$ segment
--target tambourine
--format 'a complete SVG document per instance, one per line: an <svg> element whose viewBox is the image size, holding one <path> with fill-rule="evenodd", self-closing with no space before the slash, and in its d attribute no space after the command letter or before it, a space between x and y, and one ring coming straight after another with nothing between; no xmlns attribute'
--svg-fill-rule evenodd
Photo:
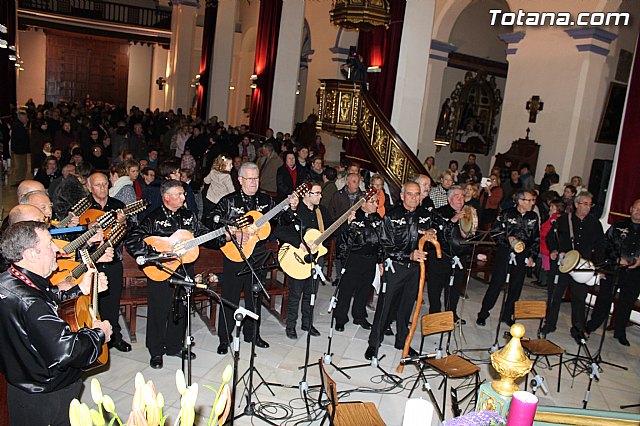
<svg viewBox="0 0 640 426"><path fill-rule="evenodd" d="M478 217L477 210L473 207L469 205L465 205L462 209L464 215L458 222L460 230L463 234L467 237L471 236L475 234L478 228Z"/></svg>
<svg viewBox="0 0 640 426"><path fill-rule="evenodd" d="M525 244L522 240L515 238L511 241L510 246L514 253L518 254L522 253L525 249Z"/></svg>

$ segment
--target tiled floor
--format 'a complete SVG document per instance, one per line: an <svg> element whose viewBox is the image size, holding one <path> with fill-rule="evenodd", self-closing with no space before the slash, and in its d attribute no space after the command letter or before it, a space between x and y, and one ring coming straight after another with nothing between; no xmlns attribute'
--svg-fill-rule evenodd
<svg viewBox="0 0 640 426"><path fill-rule="evenodd" d="M257 349L255 363L257 370L265 380L292 387L272 386L273 395L261 384L252 400L259 403L260 411L271 417L274 423L292 425L307 418L304 401L300 397L299 384L304 374L298 367L304 363L307 335L298 329L299 339L295 341L286 338L283 327L275 317L263 310L262 335L272 346L268 349ZM137 329L138 342L133 344L133 351L126 354L112 351L109 369L94 375L101 381L104 392L112 396L124 421L131 406L135 373L140 372L164 394L171 424L175 421L180 404L175 384L175 370L181 368L180 359L164 357L164 369L156 370L149 368L149 355L144 345L146 324L145 309L140 308ZM601 353L606 361L623 364L628 367L628 371L603 365L599 383L594 381L590 394L589 408L618 411L620 405L640 403L640 327L628 328L628 337L632 345L629 349L622 346L608 334ZM346 372L351 375L350 381L330 366L329 373L335 380L344 400L374 401L387 425L400 425L409 391L416 378L416 367L408 366L400 376L403 385L394 387L384 380L379 370L369 365ZM220 356L215 353L219 338L211 334L202 320L195 315L193 326L197 358L193 363L193 381L200 385L197 408L198 425L206 425L214 395L205 385L218 386L224 367L233 362L232 355ZM459 306L460 315L468 322L463 328L464 339L457 335L452 347L481 363L481 379L490 381L495 374L490 366L488 351L469 351L470 348L489 347L494 339L499 308L495 308L485 327L478 327L474 322L486 285L473 280L469 287L469 298ZM543 368L538 369L549 384L550 392L546 395L540 390L538 394L541 404L581 408L589 378L585 373L573 379L563 370L561 392L555 390L558 368L554 367L551 371ZM363 363L368 332L352 324L347 324L345 332L335 333L332 344L333 362L340 367ZM309 360L314 363L326 351L330 316L326 312L334 287L320 286L314 323L323 336L311 339ZM575 352L578 348L569 335L570 306L563 303L558 329L550 338L570 352ZM318 367L314 365L308 368L307 381L312 399L310 410L313 418L317 419L322 415L316 403L318 392L315 387L320 383ZM394 374L401 354L392 347L392 338L387 338L379 352L387 356L379 362L381 367ZM545 290L526 284L522 299L546 299ZM15 190L2 186L2 198L5 211L15 204ZM250 346L242 341L239 372L244 372L248 366ZM236 410L242 411L247 403L241 398L245 385L239 384ZM439 402L442 398L439 379L429 379ZM235 424L265 424L257 418L242 417ZM599 342L599 331L590 339L589 348L595 353ZM437 343L434 338L425 342L425 351L432 351ZM86 387L81 399L93 406L89 391ZM425 391L419 390L413 395L429 399ZM411 346L419 348L419 331ZM530 333L538 324L526 323ZM449 405L445 410L447 418L452 417ZM639 413L640 408L633 408L625 411ZM260 383L259 377L255 374L253 383ZM460 406L466 411L470 408L464 403Z"/></svg>

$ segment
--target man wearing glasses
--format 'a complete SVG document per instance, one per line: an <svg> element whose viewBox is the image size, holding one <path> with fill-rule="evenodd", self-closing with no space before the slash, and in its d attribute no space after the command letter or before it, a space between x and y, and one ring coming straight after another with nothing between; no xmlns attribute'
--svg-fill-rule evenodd
<svg viewBox="0 0 640 426"><path fill-rule="evenodd" d="M558 267L557 262L559 255L563 255L571 250L578 250L582 259L592 260L597 264L604 262L606 247L604 233L600 221L594 216L589 214L591 210L593 195L586 191L581 191L574 199L575 210L558 218L556 225L556 231L549 232L546 239L550 254L552 273L558 274ZM561 300L568 284L571 292L571 319L572 323L571 336L580 344L581 340L586 339L585 312L585 300L587 292L587 286L574 280L569 273L559 273L558 282L551 296L551 302L547 310L546 321L543 331L547 333L555 331Z"/></svg>
<svg viewBox="0 0 640 426"><path fill-rule="evenodd" d="M497 250L494 262L494 271L491 282L483 299L481 309L477 317L476 323L481 326L486 325L486 321L490 314L489 312L495 305L508 273L510 278L507 287L507 296L500 320L509 325L513 324L512 317L515 303L520 297L525 277L526 267L531 267L538 255L539 249L539 216L531 210L536 200L534 194L521 190L516 193L516 207L506 209L499 215L491 232L496 241Z"/></svg>
<svg viewBox="0 0 640 426"><path fill-rule="evenodd" d="M255 163L247 162L242 164L238 172L241 189L223 197L213 209L206 219L205 224L212 228L220 227L215 222L216 217L228 220L234 220L244 215L250 211L256 211L265 214L275 206L275 202L269 195L259 192L259 168ZM234 262L225 257L223 264L223 270L224 278L221 285L222 297L237 305L240 299L240 294L244 290L245 307L250 310L260 315L261 305L261 296L259 296L257 306L254 306L252 279L251 273L238 275L247 266L242 262ZM220 311L218 333L220 342L216 352L221 355L228 354L231 332L234 327L233 310L224 305ZM255 268L261 267L268 257L269 252L265 247L265 239L257 242L252 254L247 258ZM259 327L260 323L249 319L244 324L243 329L245 342L252 342L254 334L254 325ZM250 237L250 233L238 231L234 234L238 244L246 243ZM230 235L224 235L213 241L213 246L217 248L221 247L231 240ZM260 337L260 332L258 327L255 343L257 347L268 348L269 344ZM297 197L291 197L290 204L292 209L296 209L298 202ZM257 274L263 280L266 275L266 271L262 271Z"/></svg>
<svg viewBox="0 0 640 426"><path fill-rule="evenodd" d="M312 251L316 249L312 243L303 244L301 237L310 229L315 229L324 232L326 226L331 224L328 209L320 204L322 197L322 189L320 184L313 184L310 191L302 198L302 203L298 204L297 208L282 215L280 219L280 225L276 231L276 237L282 242L288 243L307 252L307 247ZM311 298L315 291L312 278L300 280L289 277L288 283L289 289L286 324L286 336L291 339L297 339L296 326L299 308L302 315L302 330L307 332L316 338L320 333L313 325L312 317L313 313L313 308L311 304ZM300 301L302 297L302 305L300 309Z"/></svg>

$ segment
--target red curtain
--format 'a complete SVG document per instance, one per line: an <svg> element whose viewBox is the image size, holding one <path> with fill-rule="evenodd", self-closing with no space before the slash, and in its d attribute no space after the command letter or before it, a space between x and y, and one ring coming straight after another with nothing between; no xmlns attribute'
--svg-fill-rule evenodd
<svg viewBox="0 0 640 426"><path fill-rule="evenodd" d="M9 60L9 54L15 55L16 52L8 49L0 49L0 81L3 88L0 92L0 117L4 117L9 115L11 111L11 105L16 105L16 71L15 62ZM8 45L15 46L16 42L16 0L4 0L0 2L0 24L7 26L7 33L0 36L7 41Z"/></svg>
<svg viewBox="0 0 640 426"><path fill-rule="evenodd" d="M213 115L219 112L208 112L207 109L208 100L210 93L209 81L212 69L212 63L215 34L217 22L218 0L211 0L207 2L205 10L204 24L200 65L200 73L199 85L197 89L197 114L204 120L208 120L208 114Z"/></svg>
<svg viewBox="0 0 640 426"><path fill-rule="evenodd" d="M272 97L278 39L283 0L261 0L260 6L255 55L254 74L258 77L254 83L258 86L253 90L250 108L250 130L256 134L264 135L269 125L269 120Z"/></svg>
<svg viewBox="0 0 640 426"><path fill-rule="evenodd" d="M630 86L627 97L627 102L620 143L615 181L610 208L609 223L614 223L622 218L618 215L613 213L629 214L629 208L635 200L640 198L640 179L637 179L638 171L638 160L640 156L640 143L638 139L640 132L640 102L637 101L640 97L640 57L637 44L636 49L632 75L630 81Z"/></svg>
<svg viewBox="0 0 640 426"><path fill-rule="evenodd" d="M368 73L369 92L386 116L390 118L392 112L396 78L404 17L406 6L406 0L390 1L391 21L388 30L381 26L370 31L360 31L358 45L358 52L363 55L364 61L367 66L379 66L383 70L379 73Z"/></svg>

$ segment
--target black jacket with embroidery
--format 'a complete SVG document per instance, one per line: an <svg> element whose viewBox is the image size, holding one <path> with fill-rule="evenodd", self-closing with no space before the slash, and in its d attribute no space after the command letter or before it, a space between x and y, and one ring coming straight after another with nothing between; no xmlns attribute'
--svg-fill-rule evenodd
<svg viewBox="0 0 640 426"><path fill-rule="evenodd" d="M563 214L557 220L555 226L547 235L546 239L549 250L565 253L573 249L577 250L584 259L599 263L604 262L606 246L604 234L600 221L592 215L587 215L582 221L573 213L571 214ZM569 224L569 216L571 216L574 235L574 240L572 245L571 234Z"/></svg>
<svg viewBox="0 0 640 426"><path fill-rule="evenodd" d="M432 227L432 212L419 206L416 210L410 212L401 204L385 215L381 235L381 242L388 257L395 261L405 262L409 262L411 253L417 249L419 240L421 236L418 231L426 230Z"/></svg>
<svg viewBox="0 0 640 426"><path fill-rule="evenodd" d="M197 218L196 213L184 207L173 213L162 204L160 207L149 213L137 228L127 234L125 241L125 246L127 250L133 257L150 255L156 253L154 249L143 241L145 238L150 236L169 237L176 231L181 229L190 231L196 238L210 231Z"/></svg>
<svg viewBox="0 0 640 426"><path fill-rule="evenodd" d="M540 227L538 215L532 211L528 211L523 214L518 211L516 206L504 210L499 214L497 218L491 233L494 237L498 246L510 246L508 237L512 236L524 242L525 246L523 253L526 257L536 258L539 252L539 231Z"/></svg>
<svg viewBox="0 0 640 426"><path fill-rule="evenodd" d="M225 195L212 210L204 221L207 226L214 227L219 227L213 223L216 216L224 219L233 220L238 218L253 210L265 214L275 207L275 203L269 195L259 192L252 196L246 195L241 190ZM224 235L213 241L214 247L219 248L228 243ZM256 247L260 247L265 244L265 240L257 242ZM275 221L271 221L272 226L275 225Z"/></svg>
<svg viewBox="0 0 640 426"><path fill-rule="evenodd" d="M630 219L625 219L614 224L609 228L606 234L607 242L607 252L608 258L612 263L616 263L621 257L630 263L634 263L636 258L640 257L640 224L633 224Z"/></svg>
<svg viewBox="0 0 640 426"><path fill-rule="evenodd" d="M440 245L443 256L450 258L457 256L461 258L468 252L468 246L460 244L465 240L460 231L459 222L453 223L450 219L458 213L447 203L447 204L435 210L433 217L433 224L437 234L437 238ZM436 256L436 251L434 246L429 243L428 250L430 258Z"/></svg>
<svg viewBox="0 0 640 426"><path fill-rule="evenodd" d="M80 289L76 286L65 293L49 286L49 280L15 265L15 274L10 269L0 274L0 340L2 344L0 351L0 368L9 383L29 393L47 393L61 389L77 381L82 375L82 369L94 363L101 352L101 348L105 340L105 336L101 329L84 328L76 332L72 332L68 324L57 315L58 302L80 295ZM16 275L22 275L38 288L31 287Z"/></svg>
<svg viewBox="0 0 640 426"><path fill-rule="evenodd" d="M384 249L381 243L381 236L383 220L378 213L368 214L358 208L355 218L348 226L347 230L340 235L338 242L336 253L338 259L344 260L351 253L367 256L375 256L378 264L384 261L385 254Z"/></svg>

